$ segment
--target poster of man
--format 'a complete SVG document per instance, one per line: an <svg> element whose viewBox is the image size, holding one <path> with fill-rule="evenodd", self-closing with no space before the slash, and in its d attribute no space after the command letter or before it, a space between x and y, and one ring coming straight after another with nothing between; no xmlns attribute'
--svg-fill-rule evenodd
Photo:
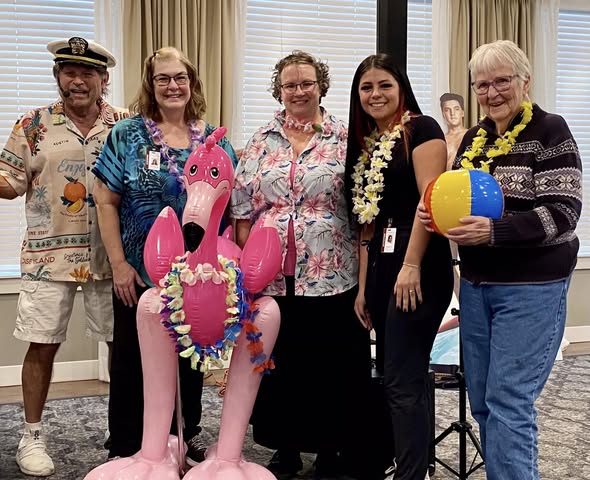
<svg viewBox="0 0 590 480"><path fill-rule="evenodd" d="M444 93L440 98L441 112L447 126L447 131L445 134L445 138L447 145L447 170L449 170L456 155L458 147L467 129L463 126L464 116L464 101L463 96L455 93Z"/></svg>

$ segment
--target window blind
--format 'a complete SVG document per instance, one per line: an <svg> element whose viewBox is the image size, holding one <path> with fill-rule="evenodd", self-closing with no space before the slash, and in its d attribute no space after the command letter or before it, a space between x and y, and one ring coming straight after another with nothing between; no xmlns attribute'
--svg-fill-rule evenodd
<svg viewBox="0 0 590 480"><path fill-rule="evenodd" d="M304 50L327 62L330 68L331 87L321 104L331 113L343 120L348 121L350 87L355 69L362 60L376 51L376 0L302 0L277 2L273 0L247 0L244 57L244 78L241 132L241 144L236 147L244 146L255 130L269 122L275 110L281 108L269 92L272 69L277 61L295 49ZM415 0L408 3L408 72L420 104L426 113L430 109L431 33L431 0Z"/></svg>
<svg viewBox="0 0 590 480"><path fill-rule="evenodd" d="M432 0L413 0L408 2L407 41L407 72L415 95L423 114L432 115L432 56Z"/></svg>
<svg viewBox="0 0 590 480"><path fill-rule="evenodd" d="M557 54L556 111L565 118L577 142L582 160L583 168L583 188L586 199L590 190L590 42L590 11L570 10L560 10L558 18L558 37ZM586 200L577 229L577 233L580 239L580 257L590 257L590 209Z"/></svg>
<svg viewBox="0 0 590 480"><path fill-rule="evenodd" d="M33 108L45 105L57 98L56 86L52 74L52 55L45 49L48 42L55 39L79 36L89 39L94 38L94 0L1 0L0 8L0 148L3 148L14 124L18 117ZM0 200L0 277L20 277L20 247L22 242L25 223L23 197L12 201Z"/></svg>
<svg viewBox="0 0 590 480"><path fill-rule="evenodd" d="M352 78L357 65L367 56L376 52L376 0L303 0L297 1L247 0L244 62L243 117L241 136L243 147L257 129L270 121L274 112L281 107L269 92L273 67L279 59L296 49L305 51L325 61L330 68L331 86L322 104L330 113L343 120L348 121L349 94Z"/></svg>

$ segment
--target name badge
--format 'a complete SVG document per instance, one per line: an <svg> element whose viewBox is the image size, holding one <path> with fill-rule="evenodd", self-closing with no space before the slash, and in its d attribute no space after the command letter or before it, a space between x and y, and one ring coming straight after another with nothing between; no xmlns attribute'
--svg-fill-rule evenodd
<svg viewBox="0 0 590 480"><path fill-rule="evenodd" d="M153 170L160 171L161 155L159 149L156 147L155 149L151 149L147 151L146 162L146 166L149 170Z"/></svg>
<svg viewBox="0 0 590 480"><path fill-rule="evenodd" d="M381 249L381 253L392 253L394 252L396 233L396 228L388 227L383 229L383 237Z"/></svg>

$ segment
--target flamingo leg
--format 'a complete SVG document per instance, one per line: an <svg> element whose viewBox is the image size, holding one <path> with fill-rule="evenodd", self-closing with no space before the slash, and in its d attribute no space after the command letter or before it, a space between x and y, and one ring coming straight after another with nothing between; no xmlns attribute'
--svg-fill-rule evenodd
<svg viewBox="0 0 590 480"><path fill-rule="evenodd" d="M251 414L261 380L261 374L253 371L254 364L251 362L246 335L242 333L232 354L223 406L218 444L208 450L206 460L190 470L184 478L186 480L274 480L275 476L261 466L243 460L241 455L245 436ZM256 324L263 335L264 353L269 357L275 344L280 324L280 313L277 303L270 297L261 297L257 302L259 312L256 318Z"/></svg>

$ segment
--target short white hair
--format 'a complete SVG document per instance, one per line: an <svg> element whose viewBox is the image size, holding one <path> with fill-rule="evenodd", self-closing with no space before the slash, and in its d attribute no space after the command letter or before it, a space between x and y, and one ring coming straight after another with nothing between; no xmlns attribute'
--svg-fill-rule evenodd
<svg viewBox="0 0 590 480"><path fill-rule="evenodd" d="M514 42L507 40L499 40L479 46L474 52L469 63L469 69L472 80L474 80L477 74L484 72L491 72L505 65L511 65L513 69L514 74L519 76L523 80L531 78L531 68L529 60L525 54Z"/></svg>

